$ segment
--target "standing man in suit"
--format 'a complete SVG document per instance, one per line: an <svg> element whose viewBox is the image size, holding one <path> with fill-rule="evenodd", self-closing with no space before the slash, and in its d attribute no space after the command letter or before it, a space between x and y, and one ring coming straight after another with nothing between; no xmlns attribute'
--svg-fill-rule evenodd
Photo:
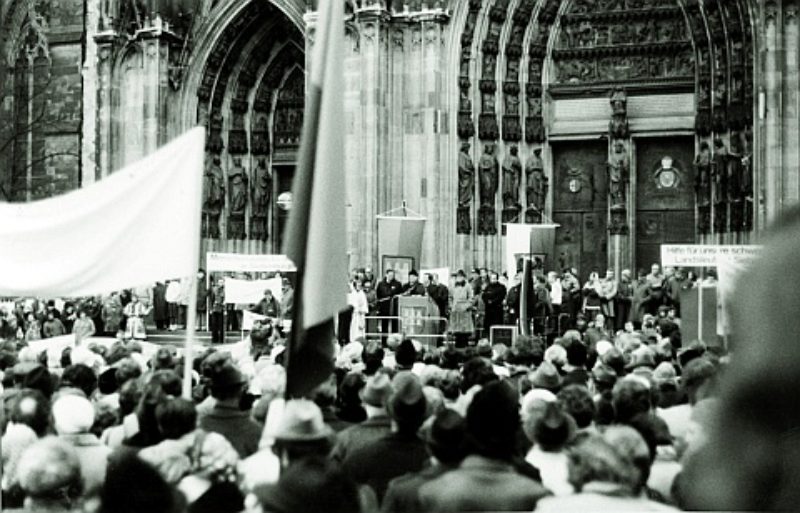
<svg viewBox="0 0 800 513"><path fill-rule="evenodd" d="M379 316L384 317L391 316L394 310L393 298L401 293L403 288L400 282L395 279L395 274L393 269L387 269L383 280L379 282L376 289L377 305ZM382 342L384 343L389 332L395 333L399 330L397 320L381 319L381 334Z"/></svg>

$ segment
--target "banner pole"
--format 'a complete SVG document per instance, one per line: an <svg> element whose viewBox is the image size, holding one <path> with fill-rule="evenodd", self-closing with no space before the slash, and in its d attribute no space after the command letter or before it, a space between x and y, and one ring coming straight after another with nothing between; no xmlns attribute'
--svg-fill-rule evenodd
<svg viewBox="0 0 800 513"><path fill-rule="evenodd" d="M196 333L197 303L197 290L198 284L197 273L192 275L189 289L190 293L187 315L186 337L184 349L183 397L189 401L192 397L192 388L193 352L193 343Z"/></svg>

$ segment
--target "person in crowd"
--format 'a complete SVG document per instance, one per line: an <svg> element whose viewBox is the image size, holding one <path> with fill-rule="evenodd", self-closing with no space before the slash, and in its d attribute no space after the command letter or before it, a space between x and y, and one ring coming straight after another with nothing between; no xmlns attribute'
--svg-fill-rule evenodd
<svg viewBox="0 0 800 513"><path fill-rule="evenodd" d="M290 280L287 278L283 278L282 283L282 291L280 305L281 319L285 321L288 320L292 320L294 299L294 290Z"/></svg>
<svg viewBox="0 0 800 513"><path fill-rule="evenodd" d="M524 425L525 434L533 444L526 457L526 461L538 470L541 476L543 485L556 495L565 495L573 493L573 489L568 479L568 463L566 448L575 435L576 427L575 422L572 417L565 413L562 406L556 401L546 403L541 414L534 417L535 422Z"/></svg>
<svg viewBox="0 0 800 513"><path fill-rule="evenodd" d="M338 433L331 457L336 461L342 462L353 453L391 432L392 421L387 411L387 404L392 392L392 386L390 378L384 372L379 372L366 379L366 383L361 393L361 397L367 418L363 422L349 427Z"/></svg>
<svg viewBox="0 0 800 513"><path fill-rule="evenodd" d="M202 268L197 271L196 296L196 324L195 326L197 331L206 331L207 323L208 303L210 290L206 282L206 271Z"/></svg>
<svg viewBox="0 0 800 513"><path fill-rule="evenodd" d="M166 299L166 285L162 282L157 282L153 288L152 294L153 298L153 317L157 331L166 330L169 326L169 322L168 305Z"/></svg>
<svg viewBox="0 0 800 513"><path fill-rule="evenodd" d="M123 309L120 294L114 291L104 302L102 308L103 330L104 335L116 335L122 333Z"/></svg>
<svg viewBox="0 0 800 513"><path fill-rule="evenodd" d="M366 411L362 405L361 398L361 392L366 385L365 376L362 372L349 372L341 381L337 398L337 415L338 419L346 423L346 427L363 422L367 419Z"/></svg>
<svg viewBox="0 0 800 513"><path fill-rule="evenodd" d="M220 433L232 444L242 458L249 456L257 451L262 432L262 426L251 419L249 411L243 411L240 407L243 394L247 385L247 381L237 367L230 360L223 357L209 365L205 373L210 382L210 393L215 402L208 412L201 415L198 420L198 425L206 431Z"/></svg>
<svg viewBox="0 0 800 513"><path fill-rule="evenodd" d="M459 270L456 275L455 283L450 292L450 297L449 302L452 307L450 314L450 322L449 327L455 338L456 347L461 348L466 347L469 339L475 329L473 319L474 300L473 289L466 281L466 276L463 270Z"/></svg>
<svg viewBox="0 0 800 513"><path fill-rule="evenodd" d="M114 464L109 466L106 480L102 489L97 497L99 501L96 513L138 513L146 511L150 513L178 513L186 510L194 512L209 511L198 506L203 504L191 504L192 508L187 508L188 497L165 481L154 467L133 453L123 453L114 459ZM195 498L196 492L190 495ZM226 510L219 509L220 513Z"/></svg>
<svg viewBox="0 0 800 513"><path fill-rule="evenodd" d="M601 305L602 307L602 296L603 292L601 283L598 272L594 271L590 273L588 281L584 284L583 291L584 298L582 311L587 317L589 321L593 321L598 314L602 314Z"/></svg>
<svg viewBox="0 0 800 513"><path fill-rule="evenodd" d="M399 281L395 279L395 273L393 269L386 269L384 278L377 286L376 292L378 313L380 317L392 317L397 307L394 298L403 292L403 286ZM396 320L390 319L381 319L381 333L382 341L384 344L389 333L396 333L398 329L398 324Z"/></svg>
<svg viewBox="0 0 800 513"><path fill-rule="evenodd" d="M324 423L330 427L335 432L339 432L351 425L339 417L336 412L337 392L337 378L334 372L326 380L315 388L309 395L309 396L318 407L322 413Z"/></svg>
<svg viewBox="0 0 800 513"><path fill-rule="evenodd" d="M616 301L619 287L616 279L614 270L608 269L604 278L600 279L600 300L601 312L605 315L608 328L613 330L616 323Z"/></svg>
<svg viewBox="0 0 800 513"><path fill-rule="evenodd" d="M577 384L571 384L560 390L557 397L564 410L575 422L577 436L596 432L594 424L596 410L596 406L590 391L585 385Z"/></svg>
<svg viewBox="0 0 800 513"><path fill-rule="evenodd" d="M179 396L181 392L181 378L173 371L156 371L151 375L144 385L141 393L141 397L132 416L126 417L123 423L124 427L123 431L126 436L123 441L124 446L133 450L157 444L163 440L163 435L158 428L155 412L158 405L168 396Z"/></svg>
<svg viewBox="0 0 800 513"><path fill-rule="evenodd" d="M95 435L90 432L95 420L95 413L93 405L87 398L74 394L66 393L56 398L52 405L53 427L60 438L74 447L79 460L83 479L83 490L88 493L99 490L105 480L108 461L111 450L103 444Z"/></svg>
<svg viewBox="0 0 800 513"><path fill-rule="evenodd" d="M647 457L647 445L634 429L623 427L612 427L605 430L602 435L591 435L579 440L569 453L568 470L569 480L577 493L547 497L540 501L535 510L547 513L569 511L617 512L624 511L661 512L678 511L674 508L652 501L642 495L642 482L641 469L636 463Z"/></svg>
<svg viewBox="0 0 800 513"><path fill-rule="evenodd" d="M407 296L422 296L426 295L426 290L423 284L419 280L419 274L416 270L412 269L408 275L408 283L404 284L402 290L402 295Z"/></svg>
<svg viewBox="0 0 800 513"><path fill-rule="evenodd" d="M365 329L367 333L378 333L378 325L377 320L369 318L378 316L378 301L377 294L374 287L374 281L370 279L365 279L362 286L367 299L368 309L367 317L365 324L366 328Z"/></svg>
<svg viewBox="0 0 800 513"><path fill-rule="evenodd" d="M566 362L563 367L565 385L576 384L587 386L590 378L586 366L588 359L588 351L586 345L579 340L572 339L568 339L562 342L566 347Z"/></svg>
<svg viewBox="0 0 800 513"><path fill-rule="evenodd" d="M576 269L565 267L562 271L561 280L564 297L562 304L565 305L566 313L569 314L571 320L574 320L581 309L582 301L582 293L580 283Z"/></svg>
<svg viewBox="0 0 800 513"><path fill-rule="evenodd" d="M169 331L175 331L178 329L180 322L180 305L182 290L181 280L169 280L167 284L165 295L168 307L168 313Z"/></svg>
<svg viewBox="0 0 800 513"><path fill-rule="evenodd" d="M366 330L366 316L369 310L369 306L367 298L364 292L360 281L356 280L350 284L350 291L348 295L348 303L352 308L352 316L350 325L348 342L354 342L365 338Z"/></svg>
<svg viewBox="0 0 800 513"><path fill-rule="evenodd" d="M29 312L26 317L26 323L24 339L27 342L39 340L42 338L42 328L38 320L32 312Z"/></svg>
<svg viewBox="0 0 800 513"><path fill-rule="evenodd" d="M145 324L144 320L149 313L151 307L146 307L139 299L136 295L124 308L123 312L127 319L126 323L125 334L125 339L143 340L147 339Z"/></svg>
<svg viewBox="0 0 800 513"><path fill-rule="evenodd" d="M549 318L553 315L553 307L551 303L550 293L547 287L546 278L542 275L536 275L533 281L533 301L529 300L529 306L532 302L533 313L532 318L534 326L534 333L545 336L545 327Z"/></svg>
<svg viewBox="0 0 800 513"><path fill-rule="evenodd" d="M416 434L425 419L426 409L426 399L420 382L417 376L410 372L399 372L392 381L393 392L387 403L392 422L391 432L347 454L341 464L345 473L353 478L357 483L369 485L381 501L391 480L407 473L421 470L428 458L424 443Z"/></svg>
<svg viewBox="0 0 800 513"><path fill-rule="evenodd" d="M485 315L483 328L483 332L486 337L490 336L492 326L502 325L503 321L503 304L506 294L506 287L499 282L499 276L497 272L492 271L489 275L489 282L485 287L481 295L485 310Z"/></svg>
<svg viewBox="0 0 800 513"><path fill-rule="evenodd" d="M211 333L212 343L220 343L224 342L225 327L224 325L225 303L225 298L224 279L220 278L212 289L210 295L210 311L211 311L209 323Z"/></svg>
<svg viewBox="0 0 800 513"><path fill-rule="evenodd" d="M72 329L77 318L77 314L75 304L70 301L64 303L64 310L61 317L61 321L64 326L65 333L72 333Z"/></svg>
<svg viewBox="0 0 800 513"><path fill-rule="evenodd" d="M72 332L75 336L75 341L77 345L80 345L83 340L93 336L96 331L95 325L92 319L88 316L88 312L82 307L79 311L79 317L74 323Z"/></svg>
<svg viewBox="0 0 800 513"><path fill-rule="evenodd" d="M258 314L266 316L273 319L278 319L281 315L280 305L276 298L274 297L271 289L265 289L264 296L260 301L251 311Z"/></svg>
<svg viewBox="0 0 800 513"><path fill-rule="evenodd" d="M24 496L25 512L72 513L80 508L83 491L83 484L81 463L75 449L68 443L55 437L46 437L33 444L23 452L18 469L19 483Z"/></svg>
<svg viewBox="0 0 800 513"><path fill-rule="evenodd" d="M445 473L458 467L466 455L465 448L466 440L466 421L461 415L451 409L442 409L426 423L424 429L426 446L430 455L430 465L417 472L413 472L396 478L390 481L381 508L382 513L413 513L422 511L419 501L419 490L424 484L437 478Z"/></svg>
<svg viewBox="0 0 800 513"><path fill-rule="evenodd" d="M609 341L614 339L612 335L608 330L606 324L606 318L602 313L598 313L592 321L588 325L584 337L586 344L590 350L594 350L598 342L602 340L606 340Z"/></svg>
<svg viewBox="0 0 800 513"><path fill-rule="evenodd" d="M634 289L631 272L629 269L625 269L621 272L619 282L617 288L617 293L614 306L616 311L615 322L613 328L616 331L624 330L625 324L632 320L633 311Z"/></svg>
<svg viewBox="0 0 800 513"><path fill-rule="evenodd" d="M44 339L60 336L66 334L67 332L65 327L60 319L56 317L54 311L50 310L46 315L46 319L42 326L42 334Z"/></svg>
<svg viewBox="0 0 800 513"><path fill-rule="evenodd" d="M540 483L519 473L514 466L516 434L520 427L520 420L517 394L507 383L496 381L486 385L475 394L467 410L467 455L459 467L425 484L420 488L419 495L423 511L530 511L536 508L538 501L549 493Z"/></svg>

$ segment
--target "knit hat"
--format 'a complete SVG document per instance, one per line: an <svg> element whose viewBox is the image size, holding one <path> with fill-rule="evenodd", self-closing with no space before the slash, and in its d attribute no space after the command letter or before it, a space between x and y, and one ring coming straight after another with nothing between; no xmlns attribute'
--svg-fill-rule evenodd
<svg viewBox="0 0 800 513"><path fill-rule="evenodd" d="M408 371L404 371L397 374L392 381L393 395L389 398L388 409L390 414L397 424L410 427L415 426L414 430L418 429L424 420L426 405L426 399L419 378L414 374Z"/></svg>
<svg viewBox="0 0 800 513"><path fill-rule="evenodd" d="M378 372L373 376L368 378L364 387L360 393L361 398L364 403L376 407L385 407L388 400L392 393L392 384L388 376L382 372Z"/></svg>
<svg viewBox="0 0 800 513"><path fill-rule="evenodd" d="M94 422L95 414L94 409L90 401L84 397L72 394L66 394L55 400L52 406L52 412L55 429L58 434L63 435L85 433L89 431Z"/></svg>
<svg viewBox="0 0 800 513"><path fill-rule="evenodd" d="M274 434L275 440L298 441L309 441L327 439L333 435L332 429L324 422L321 410L314 402L306 399L296 399L286 402L282 417Z"/></svg>
<svg viewBox="0 0 800 513"><path fill-rule="evenodd" d="M562 383L562 379L554 365L548 361L545 361L537 368L533 374L531 381L534 388L540 388L548 390L554 393L558 391Z"/></svg>

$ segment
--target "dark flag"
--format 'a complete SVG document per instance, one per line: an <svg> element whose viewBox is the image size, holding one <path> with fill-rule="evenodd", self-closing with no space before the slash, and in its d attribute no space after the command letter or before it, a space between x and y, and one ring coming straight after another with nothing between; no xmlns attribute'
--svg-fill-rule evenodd
<svg viewBox="0 0 800 513"><path fill-rule="evenodd" d="M334 317L346 307L347 280L345 208L344 137L342 125L344 117L343 100L343 74L344 2L340 0L324 0L319 3L317 34L310 65L308 98L297 170L293 185L292 211L289 218L284 252L297 266L297 281L291 331L287 349L287 398L301 398L327 378L333 370L334 332Z"/></svg>
<svg viewBox="0 0 800 513"><path fill-rule="evenodd" d="M533 307L530 304L531 294L533 286L532 277L532 260L525 258L523 264L522 280L520 290L520 299L519 318L521 326L521 334L528 336L531 334L530 325L531 321L529 313Z"/></svg>

